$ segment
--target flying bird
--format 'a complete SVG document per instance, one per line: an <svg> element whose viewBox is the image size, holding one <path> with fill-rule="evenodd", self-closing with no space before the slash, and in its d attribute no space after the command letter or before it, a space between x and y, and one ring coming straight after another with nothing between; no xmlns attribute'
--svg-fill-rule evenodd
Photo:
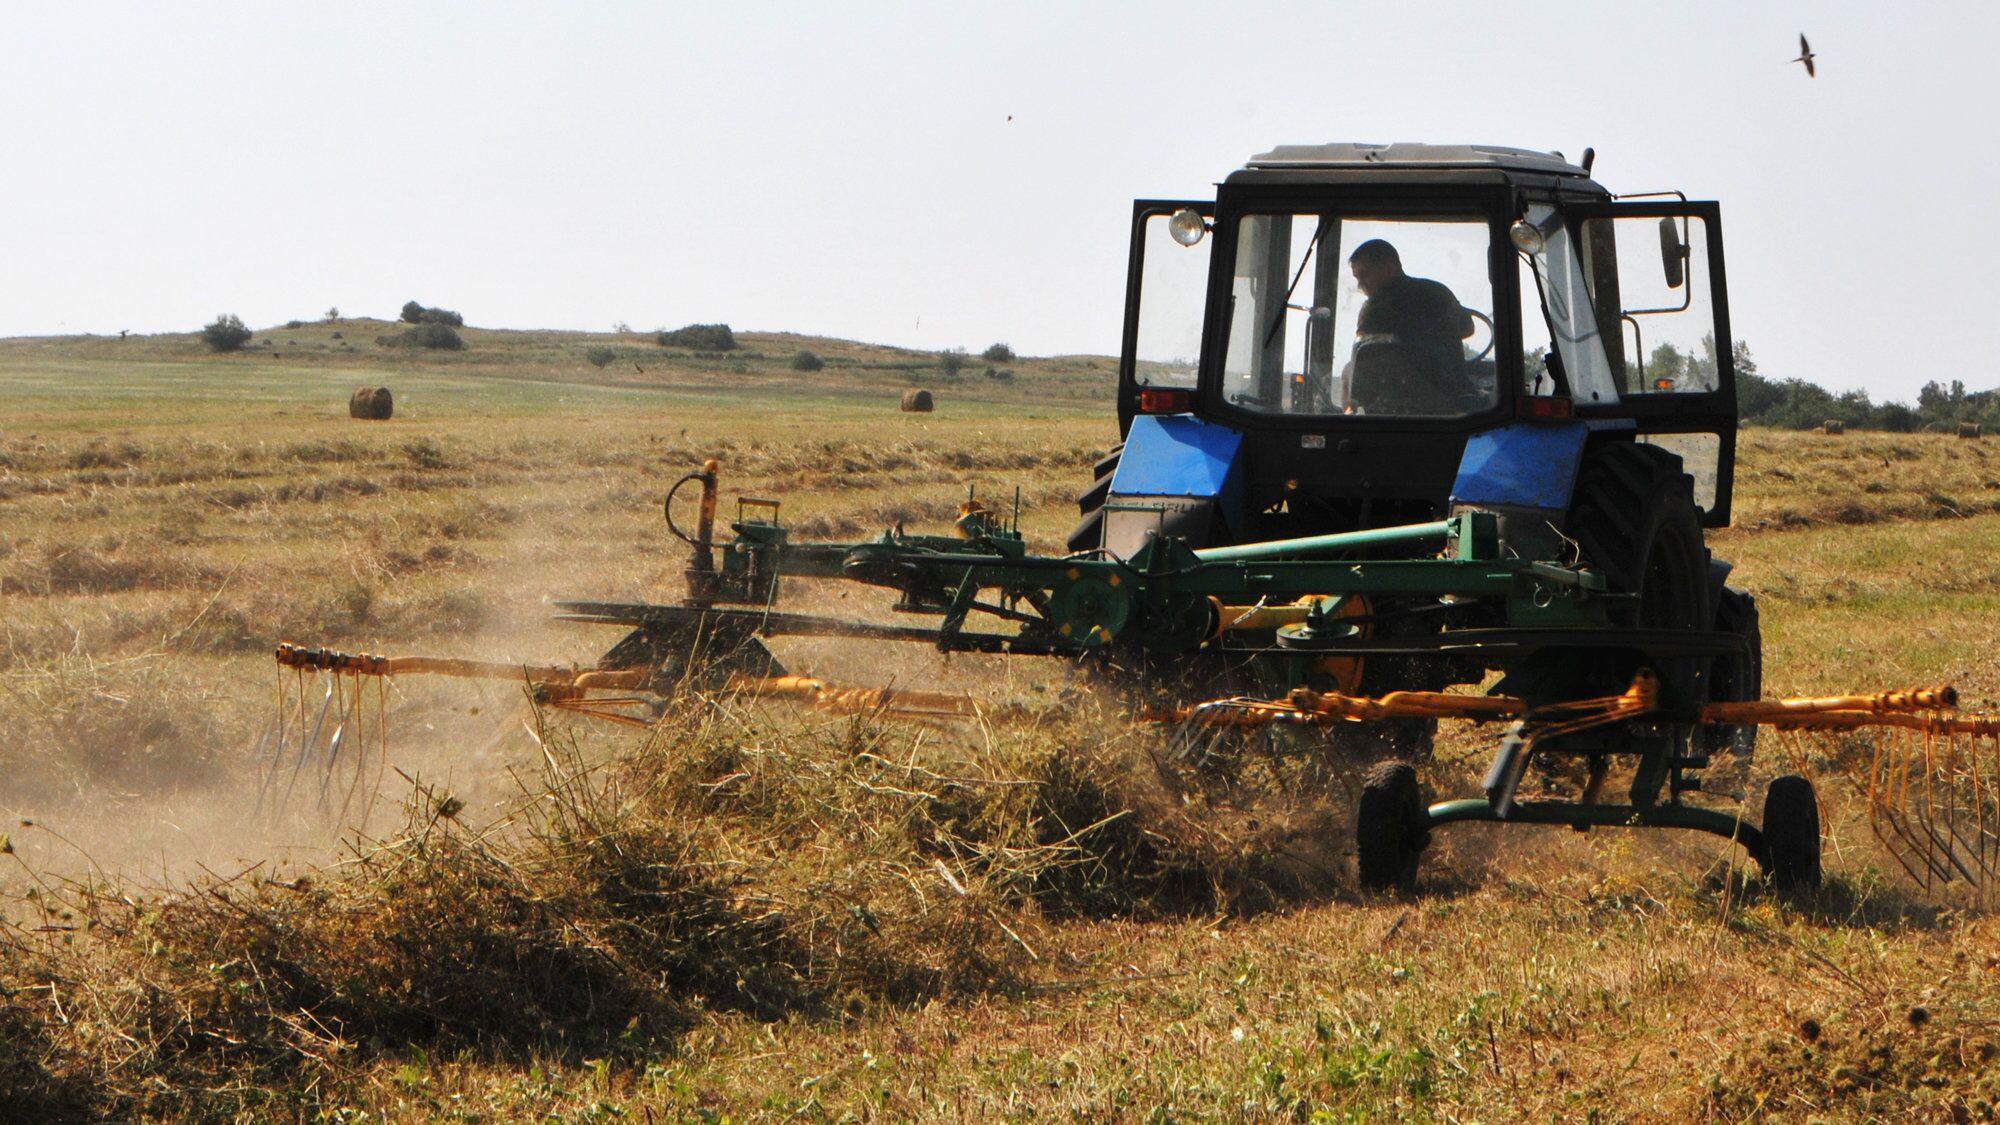
<svg viewBox="0 0 2000 1125"><path fill-rule="evenodd" d="M1815 56L1810 47L1805 35L1801 33L1799 37L1800 55L1791 61L1803 64L1810 78L1816 76L1814 60Z"/></svg>

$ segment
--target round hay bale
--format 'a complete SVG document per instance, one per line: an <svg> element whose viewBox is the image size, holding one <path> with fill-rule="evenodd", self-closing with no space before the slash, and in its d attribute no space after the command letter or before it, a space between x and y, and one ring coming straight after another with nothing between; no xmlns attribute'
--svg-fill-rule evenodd
<svg viewBox="0 0 2000 1125"><path fill-rule="evenodd" d="M1979 439L1982 435L1982 428L1980 423L1967 421L1958 423L1957 433L1960 438L1969 439Z"/></svg>
<svg viewBox="0 0 2000 1125"><path fill-rule="evenodd" d="M362 386L355 390L350 400L350 416L357 419L384 420L391 418L393 411L393 397L388 387Z"/></svg>
<svg viewBox="0 0 2000 1125"><path fill-rule="evenodd" d="M1822 423L1821 432L1828 435L1839 435L1844 434L1845 427L1843 421L1839 419L1827 419Z"/></svg>
<svg viewBox="0 0 2000 1125"><path fill-rule="evenodd" d="M903 393L901 401L901 411L906 412L932 412L934 408L934 401L931 392L926 389L912 389Z"/></svg>

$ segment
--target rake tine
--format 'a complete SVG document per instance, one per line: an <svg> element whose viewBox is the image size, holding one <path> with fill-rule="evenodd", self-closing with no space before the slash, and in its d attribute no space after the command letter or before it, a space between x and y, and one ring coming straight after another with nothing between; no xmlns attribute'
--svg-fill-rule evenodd
<svg viewBox="0 0 2000 1125"><path fill-rule="evenodd" d="M334 698L334 686L330 678L317 719L310 734L301 745L298 757L288 782L283 796L273 810L287 808L299 775L313 747L317 745L320 733Z"/></svg>
<svg viewBox="0 0 2000 1125"><path fill-rule="evenodd" d="M319 806L322 810L326 807L330 783L337 763L339 751L347 728L347 723L344 717L337 725L329 740L326 758L323 769L318 801Z"/></svg>

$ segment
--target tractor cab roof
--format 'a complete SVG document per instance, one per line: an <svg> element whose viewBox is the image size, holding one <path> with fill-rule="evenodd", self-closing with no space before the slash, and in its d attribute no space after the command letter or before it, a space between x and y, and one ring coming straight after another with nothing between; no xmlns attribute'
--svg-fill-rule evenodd
<svg viewBox="0 0 2000 1125"><path fill-rule="evenodd" d="M1504 146L1403 143L1379 144L1342 142L1304 145L1282 145L1251 157L1243 169L1228 177L1229 184L1324 182L1394 182L1503 183L1520 186L1560 187L1566 191L1608 197L1608 191L1590 179L1590 173L1559 154Z"/></svg>

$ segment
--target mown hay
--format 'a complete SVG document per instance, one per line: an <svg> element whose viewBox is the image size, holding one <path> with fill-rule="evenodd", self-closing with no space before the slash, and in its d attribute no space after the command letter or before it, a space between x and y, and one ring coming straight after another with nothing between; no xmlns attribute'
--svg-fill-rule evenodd
<svg viewBox="0 0 2000 1125"><path fill-rule="evenodd" d="M350 399L350 416L357 419L372 420L386 420L392 417L393 409L393 396L387 387L363 386L356 389Z"/></svg>
<svg viewBox="0 0 2000 1125"><path fill-rule="evenodd" d="M1826 419L1821 425L1820 432L1827 435L1842 435L1845 431L1844 421L1839 419Z"/></svg>
<svg viewBox="0 0 2000 1125"><path fill-rule="evenodd" d="M934 401L931 392L925 389L913 389L904 392L901 401L901 411L906 412L932 412L934 408Z"/></svg>
<svg viewBox="0 0 2000 1125"><path fill-rule="evenodd" d="M1981 423L1968 421L1958 423L1957 436L1964 439L1979 439L1982 435Z"/></svg>

